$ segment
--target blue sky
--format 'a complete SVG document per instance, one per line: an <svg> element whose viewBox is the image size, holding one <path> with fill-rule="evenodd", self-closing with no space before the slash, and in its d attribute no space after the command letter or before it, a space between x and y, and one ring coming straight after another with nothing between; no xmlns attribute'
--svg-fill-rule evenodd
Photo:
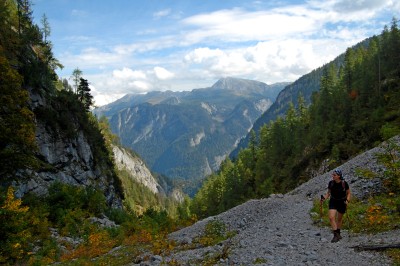
<svg viewBox="0 0 400 266"><path fill-rule="evenodd" d="M380 34L384 26L390 24L393 17L400 18L400 0L314 0L304 1L274 0L270 1L226 0L222 1L210 0L116 0L112 1L100 0L32 0L35 21L39 26L43 13L47 16L51 29L51 39L55 56L64 65L64 69L57 72L61 78L69 78L76 67L82 70L84 78L89 81L95 101L98 106L111 102L129 93L143 93L154 90L170 90L179 91L212 86L221 77L234 77L258 80L269 84L286 81L292 81L335 58L349 47L368 37Z"/></svg>

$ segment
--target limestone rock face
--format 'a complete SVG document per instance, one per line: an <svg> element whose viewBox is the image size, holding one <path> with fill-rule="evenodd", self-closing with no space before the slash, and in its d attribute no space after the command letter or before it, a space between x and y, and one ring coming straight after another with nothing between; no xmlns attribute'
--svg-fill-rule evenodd
<svg viewBox="0 0 400 266"><path fill-rule="evenodd" d="M126 149L117 146L113 146L113 150L115 163L118 169L128 171L135 180L151 190L155 194L160 193L164 193L161 187L144 163L140 158L132 156Z"/></svg>
<svg viewBox="0 0 400 266"><path fill-rule="evenodd" d="M176 201L180 203L182 203L185 199L185 194L179 189L174 189L171 194L172 198Z"/></svg>
<svg viewBox="0 0 400 266"><path fill-rule="evenodd" d="M20 197L29 192L33 192L40 195L45 195L50 185L56 181L72 185L83 186L92 186L99 190L103 191L109 205L115 207L122 207L121 193L117 192L116 186L115 182L117 178L115 174L112 170L113 165L103 161L97 160L101 163L97 163L94 157L93 148L89 141L90 136L86 136L83 130L79 130L79 125L76 123L76 131L73 137L66 137L62 129L55 130L45 125L44 121L36 120L36 138L38 149L37 156L41 162L41 166L39 170L20 169L12 184L16 188L16 196ZM47 105L46 100L37 95L31 93L31 105L32 109Z"/></svg>

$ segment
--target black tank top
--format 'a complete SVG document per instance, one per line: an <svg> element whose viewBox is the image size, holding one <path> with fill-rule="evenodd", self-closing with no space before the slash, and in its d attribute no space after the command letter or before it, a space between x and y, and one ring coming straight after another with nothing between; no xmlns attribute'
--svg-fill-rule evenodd
<svg viewBox="0 0 400 266"><path fill-rule="evenodd" d="M346 190L350 189L349 188L349 186L347 182L343 180L341 182L337 183L333 180L331 180L328 185L328 189L330 189L331 197L332 199L339 200L344 200L346 197Z"/></svg>

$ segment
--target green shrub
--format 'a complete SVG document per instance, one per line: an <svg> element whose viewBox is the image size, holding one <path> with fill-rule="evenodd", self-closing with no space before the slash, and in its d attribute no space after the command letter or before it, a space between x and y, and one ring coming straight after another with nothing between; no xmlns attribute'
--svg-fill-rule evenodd
<svg viewBox="0 0 400 266"><path fill-rule="evenodd" d="M107 206L106 203L106 199L103 193L91 187L81 187L55 182L49 188L49 192L48 196L44 198L44 202L46 202L49 214L49 220L56 226L60 228L62 234L67 235L77 236L89 231L90 223L84 219L93 216L99 216L105 212Z"/></svg>
<svg viewBox="0 0 400 266"><path fill-rule="evenodd" d="M205 225L204 233L200 236L199 240L198 240L200 244L207 246L214 245L222 241L232 237L234 236L234 232L228 231L225 224L221 221L216 219L213 219Z"/></svg>
<svg viewBox="0 0 400 266"><path fill-rule="evenodd" d="M106 215L109 219L113 221L117 224L120 225L131 220L137 217L133 217L133 215L128 214L125 210L121 209L111 208L107 209L106 210Z"/></svg>
<svg viewBox="0 0 400 266"><path fill-rule="evenodd" d="M44 240L39 248L36 252L32 257L30 257L28 264L31 265L36 266L47 265L55 262L58 261L61 255L61 250L57 243L54 239L48 239Z"/></svg>
<svg viewBox="0 0 400 266"><path fill-rule="evenodd" d="M82 198L81 199L83 203L83 204L82 208L88 211L91 215L98 216L102 214L103 214L107 207L105 195L101 192L91 187L87 187L82 194Z"/></svg>
<svg viewBox="0 0 400 266"><path fill-rule="evenodd" d="M385 148L385 152L381 154L378 154L378 158L379 162L383 164L386 169L384 173L385 178L384 183L387 189L391 192L396 193L400 193L400 146L393 141L389 140Z"/></svg>

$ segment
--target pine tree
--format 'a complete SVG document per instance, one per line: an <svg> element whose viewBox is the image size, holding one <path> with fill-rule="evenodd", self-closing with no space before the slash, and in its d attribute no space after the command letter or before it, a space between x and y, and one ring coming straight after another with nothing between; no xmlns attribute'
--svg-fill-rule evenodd
<svg viewBox="0 0 400 266"><path fill-rule="evenodd" d="M84 106L86 111L90 111L90 109L93 104L93 97L90 93L91 90L90 90L88 81L86 79L80 78L80 82L78 87L77 90L78 99Z"/></svg>

